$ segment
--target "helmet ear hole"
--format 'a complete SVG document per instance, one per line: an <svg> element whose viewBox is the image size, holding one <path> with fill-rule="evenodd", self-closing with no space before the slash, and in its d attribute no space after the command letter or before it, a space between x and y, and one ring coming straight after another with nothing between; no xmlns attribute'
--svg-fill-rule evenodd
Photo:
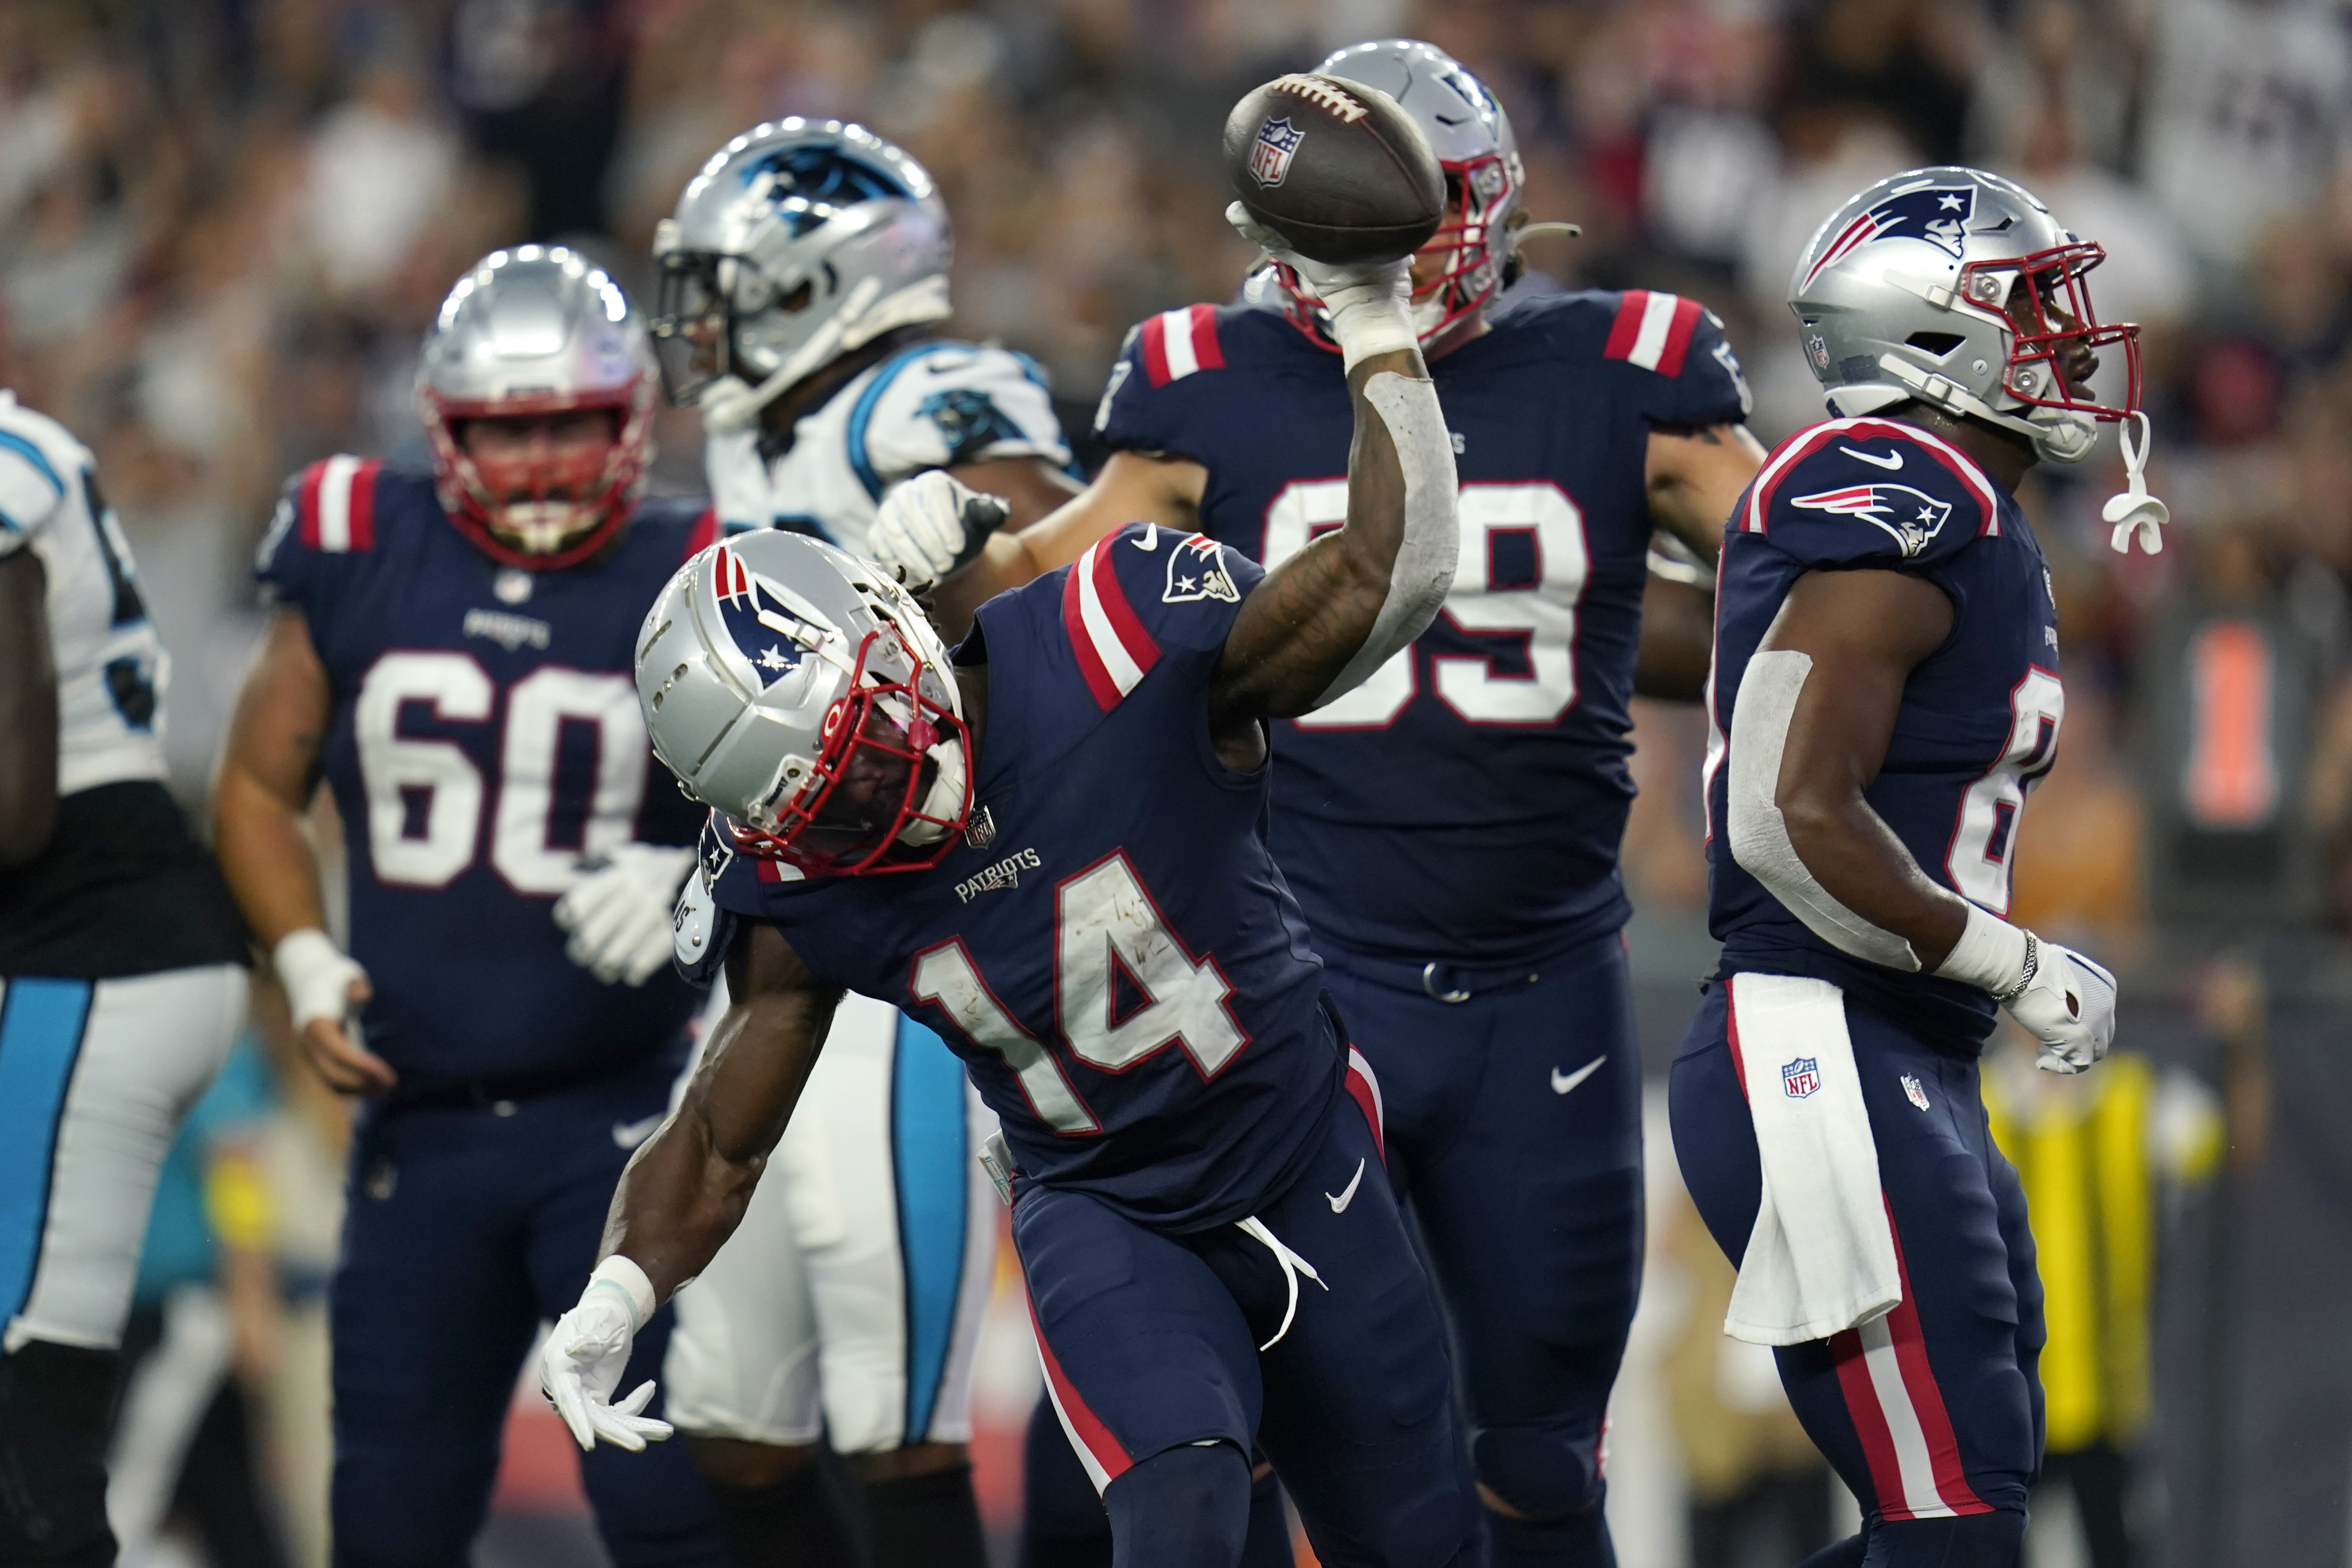
<svg viewBox="0 0 2352 1568"><path fill-rule="evenodd" d="M1950 353L1966 341L1961 334L1927 331L1913 332L1905 340L1907 346L1916 348L1940 360Z"/></svg>

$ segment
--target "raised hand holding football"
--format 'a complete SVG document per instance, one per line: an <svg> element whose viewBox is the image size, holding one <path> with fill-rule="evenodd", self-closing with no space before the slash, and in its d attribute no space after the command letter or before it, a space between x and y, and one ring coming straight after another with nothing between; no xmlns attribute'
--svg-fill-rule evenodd
<svg viewBox="0 0 2352 1568"><path fill-rule="evenodd" d="M1341 78L1293 72L1247 93L1230 113L1223 141L1230 183L1250 217L1297 253L1318 262L1342 264L1391 260L1409 255L1430 238L1442 220L1445 202L1443 169L1422 131L1387 94Z"/></svg>

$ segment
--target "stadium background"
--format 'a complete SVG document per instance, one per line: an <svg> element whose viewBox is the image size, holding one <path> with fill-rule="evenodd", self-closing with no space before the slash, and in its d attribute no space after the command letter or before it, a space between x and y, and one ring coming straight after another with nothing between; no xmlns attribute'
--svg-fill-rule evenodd
<svg viewBox="0 0 2352 1568"><path fill-rule="evenodd" d="M14 0L0 5L0 380L91 442L176 662L170 738L176 789L200 802L226 708L259 626L244 571L283 473L337 450L423 458L408 394L417 337L457 268L495 244L562 238L640 286L650 228L709 149L755 121L789 113L859 119L909 146L941 181L956 220L958 328L1035 354L1079 433L1126 326L1156 309L1231 294L1248 253L1222 225L1214 132L1242 89L1354 39L1405 31L1443 44L1495 86L1516 119L1535 216L1581 222L1581 241L1540 241L1527 288L1649 286L1693 294L1722 315L1748 370L1768 443L1819 413L1781 293L1809 228L1850 192L1905 165L1965 159L2012 173L2114 257L2095 280L2103 316L2145 321L2158 492L2173 503L2172 545L2155 561L2108 553L2096 506L2121 481L2111 439L2084 469L2028 481L2069 637L2065 745L2025 821L2017 914L2126 973L2122 1043L2152 1063L2148 1156L2158 1172L2153 1351L2105 1341L2092 1416L2140 1458L2130 1501L2145 1563L2345 1563L2352 1472L2352 1065L2345 925L2352 902L2352 693L2345 643L2352 523L2352 18L2341 5L2275 0L1593 0L1581 4L1299 0L1008 0L983 5L693 0ZM1710 1324L1717 1261L1681 1208L1662 1123L1653 1135L1653 1271L1614 1425L1612 1505L1628 1568L1675 1568L1706 1531L1692 1505L1782 1473L1790 1447L1769 1381L1721 1352ZM320 1289L332 1255L341 1111L292 1064L263 998L276 1103L239 1123L273 1219L234 1237L262 1248L278 1289L236 1291L236 1362L256 1400L262 1462L299 1562L320 1562L326 1455ZM1640 719L1642 801L1627 847L1646 1050L1661 1069L1709 962L1696 789L1699 717L1653 706ZM593 1561L561 1430L522 1399L484 1564ZM1000 1527L1018 1499L1009 1447L1034 1377L1016 1310L986 1352L982 1488ZM698 486L696 425L667 416L657 487ZM2038 1565L2081 1560L2054 1497L2032 1545ZM2125 1408L2137 1365L2153 1366L2152 1415Z"/></svg>

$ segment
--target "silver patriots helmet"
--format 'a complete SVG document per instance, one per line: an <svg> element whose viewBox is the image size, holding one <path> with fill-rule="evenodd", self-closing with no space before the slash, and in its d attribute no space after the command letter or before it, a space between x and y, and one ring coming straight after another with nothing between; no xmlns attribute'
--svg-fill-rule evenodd
<svg viewBox="0 0 2352 1568"><path fill-rule="evenodd" d="M2126 419L2139 407L2140 373L2137 324L2098 322L2085 279L2105 252L2063 229L2039 200L2009 179L1967 167L1930 167L1893 176L1852 197L1816 231L1798 263L1789 292L1808 359L1834 414L1853 417L1913 399L2026 436L2044 459L2074 463L2088 455L2100 420ZM2060 375L2060 357L2076 344L2092 349L2120 345L2125 356L2125 396L2120 405L2103 405Z"/></svg>
<svg viewBox="0 0 2352 1568"><path fill-rule="evenodd" d="M1391 37L1336 49L1316 68L1317 73L1339 77L1386 93L1415 121L1437 153L1445 178L1448 196L1446 218L1418 254L1439 260L1439 277L1416 288L1412 307L1417 335L1426 343L1481 309L1517 275L1526 171L1507 113L1484 83L1444 51L1426 42ZM1287 315L1318 342L1328 344L1320 306L1286 266L1274 269Z"/></svg>
<svg viewBox="0 0 2352 1568"><path fill-rule="evenodd" d="M635 674L653 749L689 795L728 817L736 849L821 876L925 869L948 853L969 816L971 742L944 645L913 599L872 564L803 534L762 529L708 546L672 576L647 616L637 639Z"/></svg>
<svg viewBox="0 0 2352 1568"><path fill-rule="evenodd" d="M417 403L434 456L438 497L450 520L480 549L503 563L532 569L559 569L593 556L629 521L651 459L656 369L646 324L616 283L588 259L564 247L530 245L493 252L457 279L424 342L416 380ZM466 450L462 428L469 420L549 415L583 409L609 411L613 439L596 454L572 461L536 456L505 464L480 463Z"/></svg>
<svg viewBox="0 0 2352 1568"><path fill-rule="evenodd" d="M715 153L680 195L674 216L658 224L653 247L662 283L654 325L667 391L674 403L699 405L714 427L746 426L761 406L824 363L893 328L946 318L951 238L947 211L928 172L904 150L856 124L792 118L754 127Z"/></svg>

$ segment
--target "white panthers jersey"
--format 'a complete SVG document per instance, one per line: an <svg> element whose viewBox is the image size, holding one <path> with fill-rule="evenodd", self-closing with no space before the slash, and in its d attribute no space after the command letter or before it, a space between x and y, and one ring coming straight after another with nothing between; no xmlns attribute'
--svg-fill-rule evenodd
<svg viewBox="0 0 2352 1568"><path fill-rule="evenodd" d="M730 529L781 526L814 533L861 554L880 499L888 485L927 470L1011 458L1036 457L1060 467L1071 459L1041 373L1026 356L1000 348L944 340L919 342L867 368L795 423L793 446L772 462L760 456L757 430L709 437L706 448L707 475L719 517Z"/></svg>
<svg viewBox="0 0 2352 1568"><path fill-rule="evenodd" d="M113 512L100 498L90 451L56 421L18 405L12 392L0 391L0 558L28 548L42 561L47 576L46 606L58 689L60 725L58 790L60 798L106 783L165 779L162 701L170 665L147 615L131 552Z"/></svg>

